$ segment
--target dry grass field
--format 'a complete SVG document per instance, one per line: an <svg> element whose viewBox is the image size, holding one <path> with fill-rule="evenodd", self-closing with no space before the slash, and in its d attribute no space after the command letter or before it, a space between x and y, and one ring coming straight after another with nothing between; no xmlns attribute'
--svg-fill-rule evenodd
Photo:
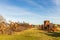
<svg viewBox="0 0 60 40"><path fill-rule="evenodd" d="M60 40L60 33L59 32L55 33L49 33L45 31L39 30L35 28L31 28L33 29L23 30L25 31L15 33L11 35L0 35L0 40Z"/></svg>

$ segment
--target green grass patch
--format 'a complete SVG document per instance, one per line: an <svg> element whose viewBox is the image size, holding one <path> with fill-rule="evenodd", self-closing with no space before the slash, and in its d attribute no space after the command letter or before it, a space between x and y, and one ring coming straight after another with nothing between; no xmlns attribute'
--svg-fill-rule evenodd
<svg viewBox="0 0 60 40"><path fill-rule="evenodd" d="M13 35L0 35L0 40L60 40L60 33L50 33L40 30L35 29L37 28L31 28L33 29L29 29L21 32L14 33Z"/></svg>

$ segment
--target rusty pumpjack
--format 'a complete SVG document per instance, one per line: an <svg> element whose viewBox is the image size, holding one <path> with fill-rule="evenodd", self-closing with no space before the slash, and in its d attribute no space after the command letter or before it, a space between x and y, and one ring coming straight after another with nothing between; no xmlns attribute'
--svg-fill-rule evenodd
<svg viewBox="0 0 60 40"><path fill-rule="evenodd" d="M50 23L50 21L49 20L45 20L44 23L44 25L42 25L41 29L49 32L56 32L57 29L56 28L54 25L55 24Z"/></svg>

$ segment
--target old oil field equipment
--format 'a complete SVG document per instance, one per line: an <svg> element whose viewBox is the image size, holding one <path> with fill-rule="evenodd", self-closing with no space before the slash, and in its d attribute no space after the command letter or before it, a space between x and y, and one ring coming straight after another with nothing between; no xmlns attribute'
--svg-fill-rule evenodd
<svg viewBox="0 0 60 40"><path fill-rule="evenodd" d="M51 23L50 22L49 20L45 20L43 25L40 25L40 29L43 30L50 32L56 32L57 30L55 24Z"/></svg>

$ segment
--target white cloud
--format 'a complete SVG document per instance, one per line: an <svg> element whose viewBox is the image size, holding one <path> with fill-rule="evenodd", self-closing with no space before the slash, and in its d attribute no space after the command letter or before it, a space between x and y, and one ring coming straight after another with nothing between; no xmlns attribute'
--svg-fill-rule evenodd
<svg viewBox="0 0 60 40"><path fill-rule="evenodd" d="M60 6L60 0L53 0L54 3L58 6Z"/></svg>
<svg viewBox="0 0 60 40"><path fill-rule="evenodd" d="M36 14L32 12L30 12L27 10L20 7L12 6L4 5L0 5L0 14L4 16L5 19L6 17L6 21L7 20L20 21L20 22L23 21L28 22L32 24L42 24L44 20L47 20L45 19L50 20L54 22L55 21L57 22L56 23L60 20L60 18L58 17L52 16L48 16L38 15L36 12ZM57 21L55 20L59 20ZM54 20L54 21L53 21L53 20Z"/></svg>
<svg viewBox="0 0 60 40"><path fill-rule="evenodd" d="M5 19L6 17L6 20L10 20L19 21L24 21L28 22L32 24L38 24L39 20L45 17L40 15L39 15L32 12L30 12L27 10L20 7L12 6L4 5L0 5L0 14L4 16Z"/></svg>
<svg viewBox="0 0 60 40"><path fill-rule="evenodd" d="M38 9L42 9L40 10L45 9L42 5L40 5L32 0L17 0L19 1L23 1L27 3L32 6L35 6L37 10ZM43 3L46 4L46 3L47 2Z"/></svg>
<svg viewBox="0 0 60 40"><path fill-rule="evenodd" d="M23 8L15 6L11 6L3 4L1 4L0 7L0 14L4 16L4 18L8 19L7 20L20 21L24 21L28 22L32 24L42 24L44 20L47 20L45 19L53 21L53 23L60 23L59 20L60 22L60 17L59 19L58 15L60 12L58 9L50 10L52 11L48 10L49 12L46 13L49 15L44 16L46 15L40 15L36 13L31 12ZM43 8L42 11L44 8L40 5L39 5L32 1L27 1L30 5L34 5L38 7L39 9L42 8ZM51 12L51 16L50 14ZM53 13L53 11L54 11L54 12ZM57 15L57 16L56 17L56 15ZM57 22L57 20L58 20L58 21Z"/></svg>

